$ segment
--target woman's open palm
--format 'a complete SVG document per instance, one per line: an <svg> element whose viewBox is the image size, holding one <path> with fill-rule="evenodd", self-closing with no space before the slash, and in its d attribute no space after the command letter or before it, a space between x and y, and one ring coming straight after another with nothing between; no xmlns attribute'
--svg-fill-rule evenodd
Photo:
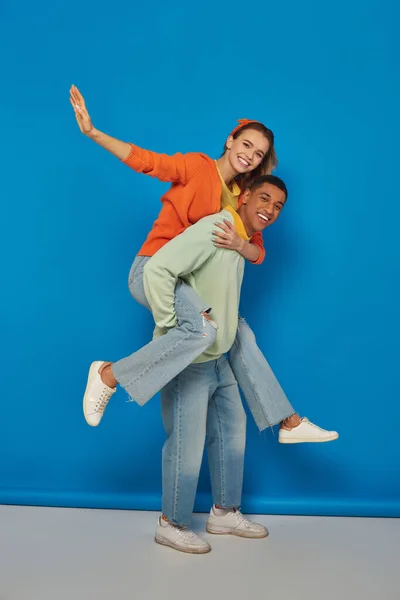
<svg viewBox="0 0 400 600"><path fill-rule="evenodd" d="M81 132L86 135L90 134L90 133L94 128L89 114L87 110L83 96L75 85L72 85L70 89L70 101L72 106L74 110L76 119Z"/></svg>

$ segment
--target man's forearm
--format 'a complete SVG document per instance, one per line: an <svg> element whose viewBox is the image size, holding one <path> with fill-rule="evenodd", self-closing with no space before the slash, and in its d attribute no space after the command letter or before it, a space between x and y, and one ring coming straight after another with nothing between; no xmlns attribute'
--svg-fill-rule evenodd
<svg viewBox="0 0 400 600"><path fill-rule="evenodd" d="M212 232L215 216L212 215L203 219L186 229L183 233L171 240L155 253L146 264L144 270L144 283L145 293L153 314L156 323L161 329L173 327L176 323L175 302L175 286L178 279L196 271L202 267L217 251L212 242Z"/></svg>

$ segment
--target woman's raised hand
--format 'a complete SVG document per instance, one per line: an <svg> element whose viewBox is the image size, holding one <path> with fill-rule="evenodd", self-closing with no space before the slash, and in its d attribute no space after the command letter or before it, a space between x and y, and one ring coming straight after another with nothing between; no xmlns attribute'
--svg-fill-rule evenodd
<svg viewBox="0 0 400 600"><path fill-rule="evenodd" d="M81 132L86 135L90 135L90 134L94 129L91 119L86 107L84 99L78 88L73 84L70 89L70 101L74 111L77 122Z"/></svg>

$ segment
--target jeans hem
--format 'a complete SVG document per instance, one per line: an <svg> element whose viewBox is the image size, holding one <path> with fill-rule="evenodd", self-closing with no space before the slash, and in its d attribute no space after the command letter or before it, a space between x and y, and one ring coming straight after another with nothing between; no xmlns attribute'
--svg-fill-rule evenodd
<svg viewBox="0 0 400 600"><path fill-rule="evenodd" d="M264 426L258 425L257 426L259 429L260 433L264 431L269 428L269 429L273 430L273 428L280 424L282 421L296 414L296 411L292 411L287 414L283 413L284 416L279 420L275 422L269 423L268 421Z"/></svg>

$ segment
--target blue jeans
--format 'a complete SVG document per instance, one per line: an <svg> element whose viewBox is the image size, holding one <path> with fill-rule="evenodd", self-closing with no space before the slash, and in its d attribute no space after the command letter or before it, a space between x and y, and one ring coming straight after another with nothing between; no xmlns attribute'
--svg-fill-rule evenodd
<svg viewBox="0 0 400 600"><path fill-rule="evenodd" d="M213 503L221 507L239 507L241 503L246 432L246 418L235 378L226 358L222 356L217 360L191 365L174 378L161 392L162 413L164 426L168 437L163 447L162 462L162 472L163 490L162 507L163 513L170 522L184 526L189 525L192 516L205 442L207 450L212 487Z"/></svg>
<svg viewBox="0 0 400 600"><path fill-rule="evenodd" d="M113 364L113 372L117 381L138 404L143 405L196 359L215 341L216 331L211 322L201 315L210 308L199 297L192 288L180 280L175 288L175 307L178 324L166 334L154 340L133 354ZM231 367L251 412L260 431L277 424L295 412L259 348L252 331L244 320L240 319L236 338L228 356ZM134 298L141 304L150 309L145 295L143 283L143 269L150 257L137 257L132 266L129 277L129 289Z"/></svg>

